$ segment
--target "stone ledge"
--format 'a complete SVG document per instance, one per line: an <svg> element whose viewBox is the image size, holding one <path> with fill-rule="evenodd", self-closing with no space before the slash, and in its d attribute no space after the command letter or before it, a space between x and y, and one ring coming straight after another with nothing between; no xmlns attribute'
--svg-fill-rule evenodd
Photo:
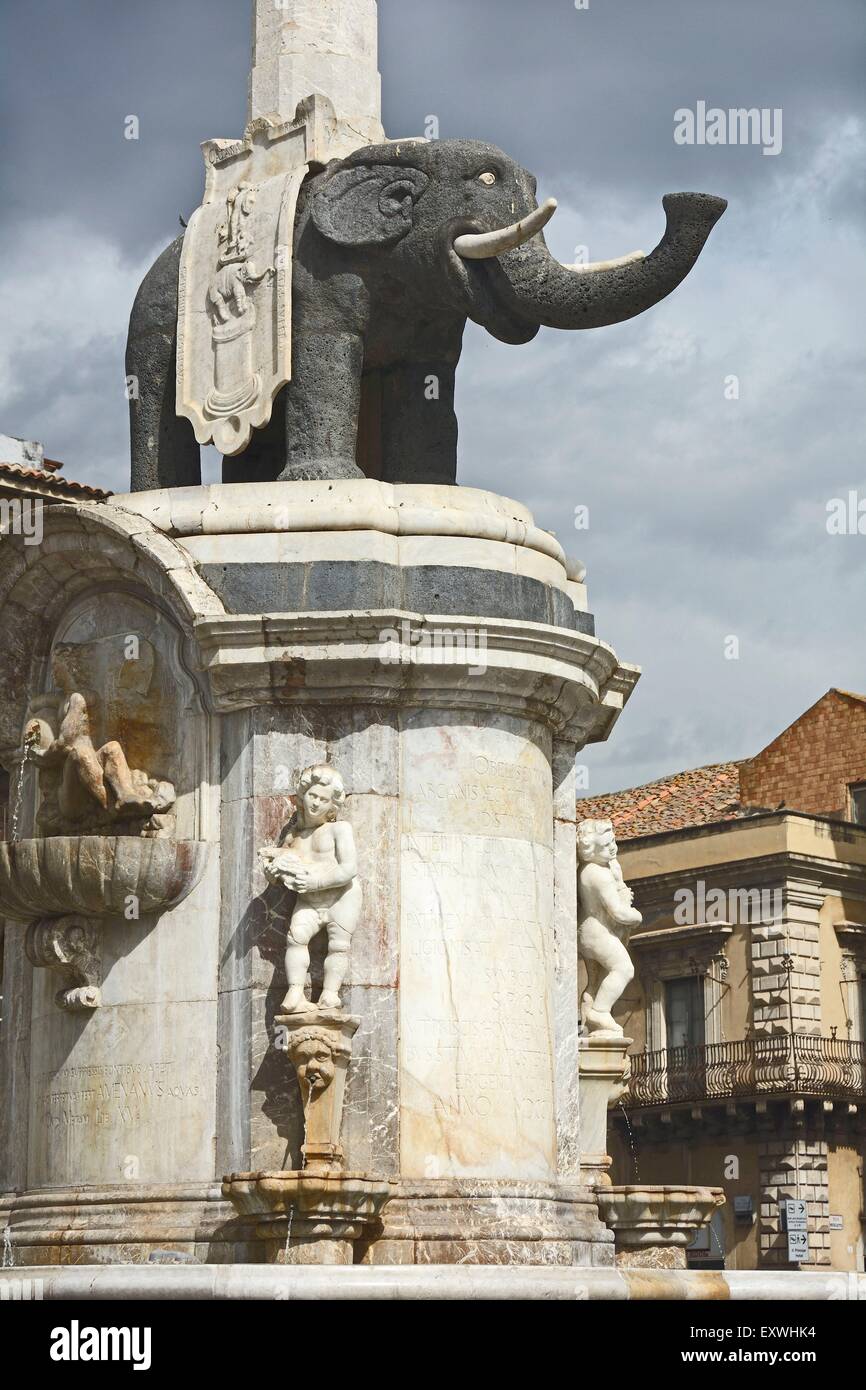
<svg viewBox="0 0 866 1390"><path fill-rule="evenodd" d="M202 620L194 629L216 709L221 712L259 705L362 703L413 706L490 710L532 718L580 742L605 740L639 678L637 668L619 663L612 649L595 637L565 629L504 619L476 620L463 615L434 617L397 610L282 614L242 614ZM424 636L423 646L407 638L406 633ZM483 633L483 648L472 642Z"/></svg>
<svg viewBox="0 0 866 1390"><path fill-rule="evenodd" d="M28 1297L44 1300L154 1300L393 1301L536 1300L553 1301L687 1301L866 1302L866 1276L826 1272L719 1272L650 1270L632 1271L576 1268L460 1266L345 1266L317 1267L238 1265L125 1266L56 1268L45 1266L0 1271L0 1302L22 1297L22 1284L29 1285Z"/></svg>
<svg viewBox="0 0 866 1390"><path fill-rule="evenodd" d="M405 537L463 537L502 542L538 551L567 566L565 553L554 535L536 526L529 509L515 501L481 489L420 484L390 484L369 479L343 481L246 483L158 490L119 495L112 499L112 506L148 519L158 529L177 537L247 533L278 533L363 530ZM582 568L569 566L569 578L583 578Z"/></svg>

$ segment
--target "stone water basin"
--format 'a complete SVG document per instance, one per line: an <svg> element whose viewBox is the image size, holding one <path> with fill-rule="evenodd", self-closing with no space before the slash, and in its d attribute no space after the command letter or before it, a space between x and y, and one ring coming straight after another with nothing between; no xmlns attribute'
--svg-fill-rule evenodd
<svg viewBox="0 0 866 1390"><path fill-rule="evenodd" d="M132 895L137 899L141 915L165 912L179 905L199 883L206 863L207 846L204 842L146 839L135 837L86 836L78 837L52 837L0 843L0 913L25 924L49 917L77 914L91 918L122 916Z"/></svg>
<svg viewBox="0 0 866 1390"><path fill-rule="evenodd" d="M389 1182L360 1173L344 1172L321 1173L308 1170L234 1174L224 1180L222 1188L223 1196L230 1200L240 1215L287 1215L294 1211L303 1216L326 1215L330 1218L367 1224L376 1220L392 1195L393 1189Z"/></svg>
<svg viewBox="0 0 866 1390"><path fill-rule="evenodd" d="M642 1265L657 1268L686 1268L686 1251L702 1228L709 1225L716 1210L726 1203L724 1189L712 1187L658 1186L640 1183L625 1186L600 1188L596 1191L601 1219L614 1230L618 1266Z"/></svg>

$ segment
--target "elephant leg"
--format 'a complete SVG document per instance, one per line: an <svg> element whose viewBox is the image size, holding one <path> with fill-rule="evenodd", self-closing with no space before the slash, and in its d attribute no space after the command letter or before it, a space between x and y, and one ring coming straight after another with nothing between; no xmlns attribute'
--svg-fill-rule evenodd
<svg viewBox="0 0 866 1390"><path fill-rule="evenodd" d="M356 462L356 452L364 352L363 340L357 334L334 332L303 332L296 335L293 346L292 380L288 389L286 412L287 463L280 476L281 480L360 478L364 476Z"/></svg>
<svg viewBox="0 0 866 1390"><path fill-rule="evenodd" d="M131 491L201 484L200 450L190 421L176 414L176 364L179 266L183 240L181 236L161 255L144 280L137 296L131 315L126 360L127 388L130 407L131 451Z"/></svg>
<svg viewBox="0 0 866 1390"><path fill-rule="evenodd" d="M452 364L415 362L402 365L383 374L382 417L382 476L385 481L452 485L456 483L458 426L454 405L456 367Z"/></svg>

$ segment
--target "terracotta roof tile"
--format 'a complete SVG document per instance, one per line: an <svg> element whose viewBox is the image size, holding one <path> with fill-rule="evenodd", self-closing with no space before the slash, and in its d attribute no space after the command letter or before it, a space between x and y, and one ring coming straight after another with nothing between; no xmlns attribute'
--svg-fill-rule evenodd
<svg viewBox="0 0 866 1390"><path fill-rule="evenodd" d="M729 762L682 772L639 787L600 797L577 800L578 819L607 819L613 822L618 838L623 840L740 818L749 813L740 804L739 762Z"/></svg>
<svg viewBox="0 0 866 1390"><path fill-rule="evenodd" d="M54 464L49 468L42 469L11 463L0 463L0 479L5 476L38 482L45 491L61 496L74 494L102 501L113 495L108 491L61 476L57 476L57 471L62 465Z"/></svg>

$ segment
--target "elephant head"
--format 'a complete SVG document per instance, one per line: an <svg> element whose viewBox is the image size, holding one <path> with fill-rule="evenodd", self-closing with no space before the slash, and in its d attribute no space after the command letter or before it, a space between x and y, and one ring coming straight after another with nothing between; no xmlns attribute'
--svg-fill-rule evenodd
<svg viewBox="0 0 866 1390"><path fill-rule="evenodd" d="M663 240L649 256L637 252L620 260L582 266L565 266L552 257L542 231L557 209L553 199L538 207L535 179L499 149L480 141L410 141L365 148L330 168L312 202L312 220L321 235L343 247L366 248L371 256L387 248L389 270L405 283L474 320L506 343L530 341L543 325L562 329L595 328L622 322L649 309L672 292L692 269L709 235L728 204L724 199L700 194L672 194L663 199L668 223Z"/></svg>

